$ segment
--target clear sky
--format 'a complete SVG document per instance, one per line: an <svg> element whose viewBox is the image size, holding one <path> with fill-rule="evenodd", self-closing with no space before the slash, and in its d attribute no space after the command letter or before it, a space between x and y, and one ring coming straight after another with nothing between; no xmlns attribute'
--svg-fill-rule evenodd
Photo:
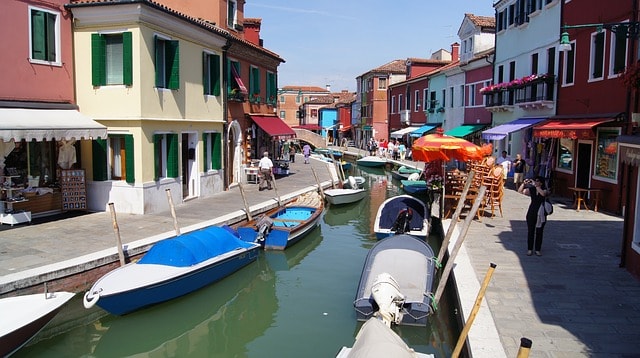
<svg viewBox="0 0 640 358"><path fill-rule="evenodd" d="M457 34L465 13L494 17L493 0L449 0L443 1L421 0L270 0L247 0L245 4L245 17L262 18L261 35L265 47L281 56L286 62L278 67L278 86L299 85L325 87L328 83L334 93L344 89L356 91L356 77L395 59L420 58L429 58L432 53L440 49L450 50L452 43L460 41Z"/></svg>

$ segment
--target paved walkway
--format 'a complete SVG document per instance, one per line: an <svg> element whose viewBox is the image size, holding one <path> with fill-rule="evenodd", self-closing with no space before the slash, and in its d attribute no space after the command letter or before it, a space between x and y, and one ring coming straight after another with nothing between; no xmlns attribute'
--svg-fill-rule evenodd
<svg viewBox="0 0 640 358"><path fill-rule="evenodd" d="M524 217L529 199L508 188L504 200L503 217L486 218L472 222L463 246L456 258L455 276L464 315L468 317L490 264L497 265L480 309L469 334L469 341L474 357L516 357L522 336L534 341L530 357L640 357L640 284L623 268L619 268L622 224L621 217L589 211L577 212L564 202L556 203L554 213L546 227L541 257L526 255L526 228ZM0 231L0 295L7 292L17 282L44 276L49 272L114 252L115 237L109 213L96 213L48 223L17 226L9 230ZM176 207L179 227L183 230L236 220L245 213L240 188L236 187L207 199L196 199ZM139 245L173 235L173 219L168 211L153 215L118 215L120 234L125 245ZM316 161L304 166L299 155L296 163L292 164L292 175L276 180L283 201L288 200L317 183L310 169L314 168L324 187L330 185L330 175L324 164ZM245 185L252 212L276 205L275 191L257 192L257 185Z"/></svg>

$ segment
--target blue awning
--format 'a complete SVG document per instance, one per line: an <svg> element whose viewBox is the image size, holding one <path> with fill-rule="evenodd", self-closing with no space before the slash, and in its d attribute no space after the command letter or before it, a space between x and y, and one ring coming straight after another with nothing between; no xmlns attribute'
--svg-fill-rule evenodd
<svg viewBox="0 0 640 358"><path fill-rule="evenodd" d="M410 133L410 136L416 138L416 137L420 137L427 132L431 131L432 130L437 127L439 126L437 125L424 125L415 130Z"/></svg>
<svg viewBox="0 0 640 358"><path fill-rule="evenodd" d="M532 126L547 119L548 118L541 118L537 117L535 118L520 118L511 122L496 126L487 130L482 132L482 138L485 140L500 140L504 138L509 134Z"/></svg>

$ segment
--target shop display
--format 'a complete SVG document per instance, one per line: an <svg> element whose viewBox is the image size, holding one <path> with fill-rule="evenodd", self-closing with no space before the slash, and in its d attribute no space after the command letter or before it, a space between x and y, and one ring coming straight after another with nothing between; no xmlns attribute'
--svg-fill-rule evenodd
<svg viewBox="0 0 640 358"><path fill-rule="evenodd" d="M60 170L60 187L62 195L62 211L81 210L87 210L86 188L85 171L84 169L74 169L70 170Z"/></svg>
<svg viewBox="0 0 640 358"><path fill-rule="evenodd" d="M12 225L27 222L31 222L31 212L22 210L14 210L13 205L15 203L29 201L17 193L24 188L21 186L16 186L12 179L15 178L19 178L19 176L10 176L0 175L0 181L1 185L0 192L0 224L8 224Z"/></svg>

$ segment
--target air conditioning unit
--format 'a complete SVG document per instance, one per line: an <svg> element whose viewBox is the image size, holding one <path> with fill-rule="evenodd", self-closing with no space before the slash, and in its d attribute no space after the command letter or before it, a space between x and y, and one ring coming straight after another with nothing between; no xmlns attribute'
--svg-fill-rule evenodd
<svg viewBox="0 0 640 358"><path fill-rule="evenodd" d="M403 110L401 111L400 112L400 118L401 122L406 124L408 125L411 123L410 118L410 110Z"/></svg>

